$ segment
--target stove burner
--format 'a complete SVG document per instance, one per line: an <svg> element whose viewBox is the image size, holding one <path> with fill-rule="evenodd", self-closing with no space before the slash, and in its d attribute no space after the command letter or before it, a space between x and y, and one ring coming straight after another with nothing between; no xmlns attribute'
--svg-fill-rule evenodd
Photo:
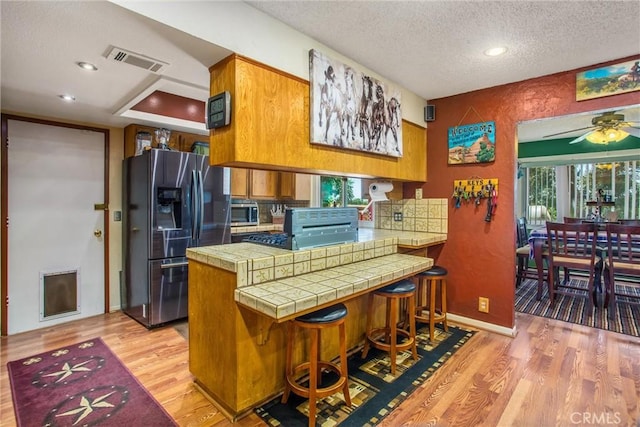
<svg viewBox="0 0 640 427"><path fill-rule="evenodd" d="M242 241L244 242L255 243L264 245L271 246L283 249L292 249L288 243L288 233L274 233L272 234L256 234L249 236Z"/></svg>

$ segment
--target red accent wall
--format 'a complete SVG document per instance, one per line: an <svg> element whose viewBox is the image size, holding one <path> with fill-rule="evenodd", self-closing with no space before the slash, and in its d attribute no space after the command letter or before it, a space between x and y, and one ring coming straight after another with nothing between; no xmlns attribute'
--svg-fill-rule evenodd
<svg viewBox="0 0 640 427"><path fill-rule="evenodd" d="M517 152L516 133L518 122L640 103L640 91L579 102L575 101L575 80L576 72L635 59L637 55L610 62L533 79L430 101L436 108L436 120L427 125L427 160L428 182L422 186L424 198L449 198L448 225L448 240L444 245L428 254L436 259L436 263L448 268L448 310L452 313L511 328L515 323L515 208L514 190ZM496 130L496 161L488 164L462 165L447 165L448 151L447 135L449 127L495 120ZM452 197L454 180L467 179L476 176L483 178L497 178L499 182L498 205L492 222L485 222L486 202L476 209L472 202L455 209ZM490 314L481 313L477 310L479 296L490 298ZM404 197L414 197L416 185L406 184Z"/></svg>
<svg viewBox="0 0 640 427"><path fill-rule="evenodd" d="M205 117L205 102L161 91L155 91L135 105L131 109L143 112L197 122L204 123Z"/></svg>

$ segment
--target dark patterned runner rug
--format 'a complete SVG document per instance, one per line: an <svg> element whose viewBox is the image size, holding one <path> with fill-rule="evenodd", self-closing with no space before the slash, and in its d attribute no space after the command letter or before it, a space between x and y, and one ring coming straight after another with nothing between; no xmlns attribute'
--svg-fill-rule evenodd
<svg viewBox="0 0 640 427"><path fill-rule="evenodd" d="M7 363L16 418L18 427L41 426L172 426L177 425L167 413L111 351L99 337L98 338Z"/></svg>
<svg viewBox="0 0 640 427"><path fill-rule="evenodd" d="M516 311L588 326L638 337L640 333L640 306L627 303L628 299L621 297L617 297L617 306L611 320L608 316L608 312L602 308L604 298L602 293L598 293L598 307L594 311L593 315L589 316L585 309L587 301L585 298L560 295L556 300L554 307L551 307L546 284L540 301L536 301L537 287L537 280L526 279L516 290L515 303ZM616 282L618 290L631 295L635 295L640 298L640 286L631 284L627 285ZM587 289L587 281L579 278L571 278L571 285Z"/></svg>
<svg viewBox="0 0 640 427"><path fill-rule="evenodd" d="M342 392L317 401L317 415L316 424L320 426L372 426L376 425L436 371L453 354L472 337L475 332L452 326L447 333L437 327L433 343L428 340L428 328L419 328L418 333L418 361L413 361L410 350L400 353L397 358L396 377L390 374L390 360L387 353L372 348L365 359L361 359L361 352L357 352L348 358L349 386L352 407L346 407ZM308 400L291 393L287 404L282 404L279 397L256 409L256 413L271 426L295 427L308 425ZM337 375L330 372L322 375L323 384L330 384L336 381Z"/></svg>

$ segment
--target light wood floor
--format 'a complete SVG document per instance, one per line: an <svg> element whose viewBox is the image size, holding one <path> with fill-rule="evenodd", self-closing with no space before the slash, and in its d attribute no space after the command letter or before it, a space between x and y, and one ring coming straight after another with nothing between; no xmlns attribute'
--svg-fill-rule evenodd
<svg viewBox="0 0 640 427"><path fill-rule="evenodd" d="M511 338L483 331L479 332L427 381L383 421L382 426L536 426L617 425L636 426L640 417L640 339L600 330L517 313L518 336ZM188 344L173 326L149 331L122 313L117 312L50 328L1 338L0 361L0 423L3 427L16 426L6 366L7 362L90 338L100 337L181 426L226 426L231 425L210 402L195 389L188 368ZM258 417L252 414L236 423L239 427L264 425Z"/></svg>

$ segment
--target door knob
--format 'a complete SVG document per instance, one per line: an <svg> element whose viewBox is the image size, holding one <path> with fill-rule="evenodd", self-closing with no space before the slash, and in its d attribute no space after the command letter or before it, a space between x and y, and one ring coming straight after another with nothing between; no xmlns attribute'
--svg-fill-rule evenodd
<svg viewBox="0 0 640 427"><path fill-rule="evenodd" d="M99 238L100 237L102 236L102 231L98 229L94 230L94 235Z"/></svg>

